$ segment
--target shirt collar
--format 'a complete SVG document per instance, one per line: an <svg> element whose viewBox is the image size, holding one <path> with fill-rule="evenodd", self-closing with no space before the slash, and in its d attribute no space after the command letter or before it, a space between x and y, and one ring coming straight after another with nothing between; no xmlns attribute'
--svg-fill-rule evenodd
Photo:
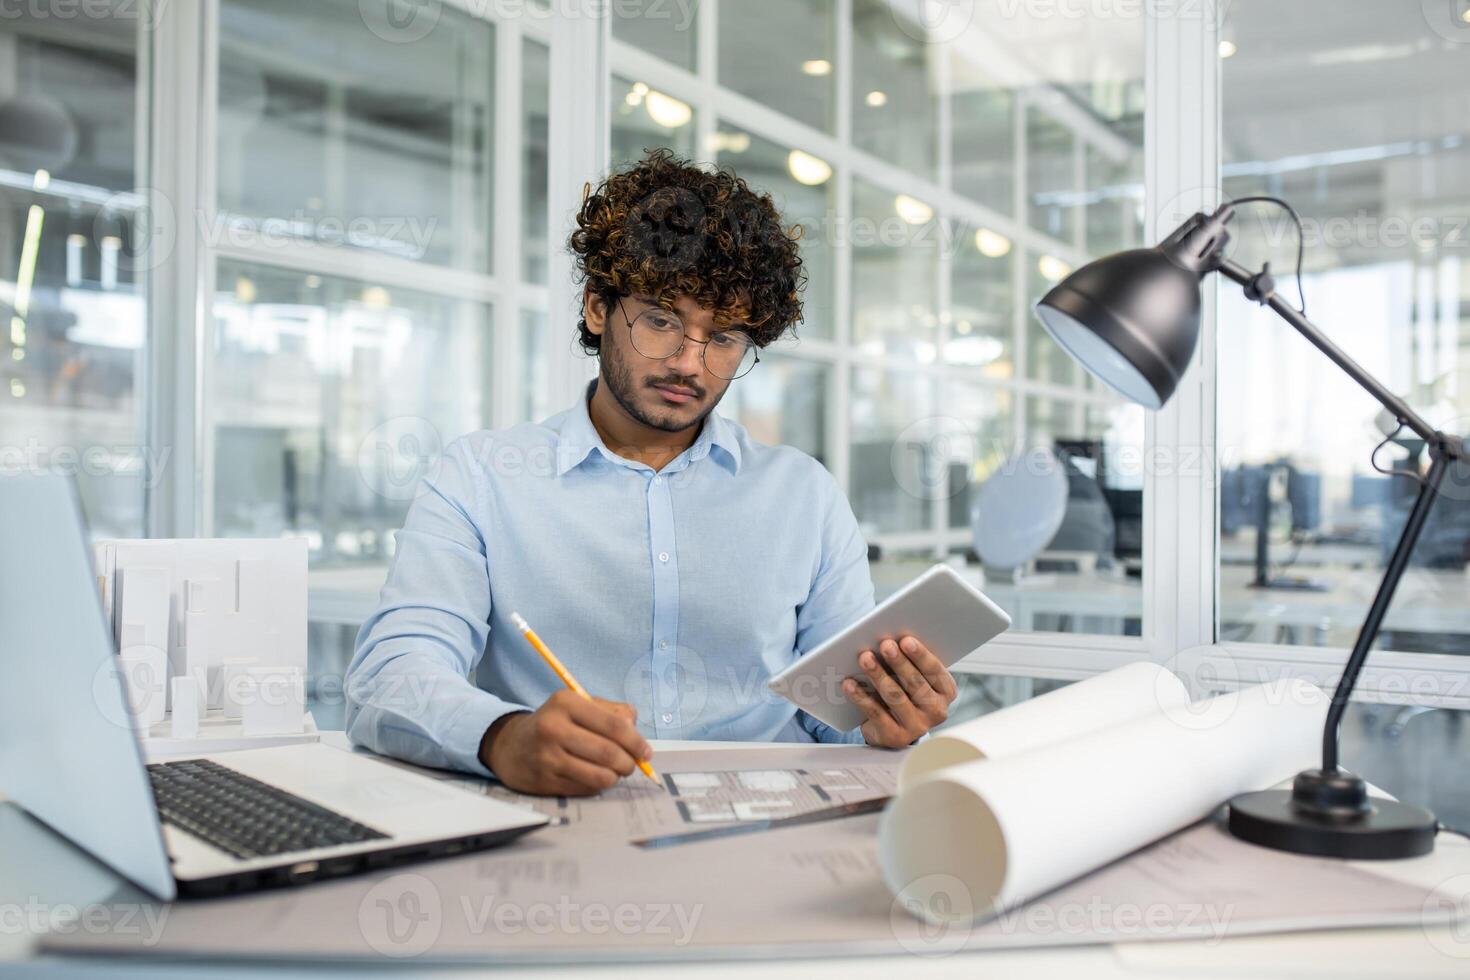
<svg viewBox="0 0 1470 980"><path fill-rule="evenodd" d="M559 433L556 456L558 477L582 464L596 450L610 461L626 464L625 460L608 449L593 425L590 416L589 403L598 381L594 379L589 383L584 396L567 412ZM695 442L681 456L680 469L701 459L716 449L721 450L715 457L733 473L738 474L742 459L738 437L733 426L715 411L708 414Z"/></svg>

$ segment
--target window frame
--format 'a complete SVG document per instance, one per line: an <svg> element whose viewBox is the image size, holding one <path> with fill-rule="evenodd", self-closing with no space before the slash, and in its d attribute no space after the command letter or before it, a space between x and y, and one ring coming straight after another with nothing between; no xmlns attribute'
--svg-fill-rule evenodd
<svg viewBox="0 0 1470 980"><path fill-rule="evenodd" d="M735 0L702 0L696 29L697 71L684 71L612 38L607 16L555 18L540 13L502 19L474 0L446 0L451 7L496 23L495 275L432 267L377 256L298 254L294 249L213 248L196 234L214 218L218 75L218 0L158 5L150 25L138 27L146 88L150 191L168 201L179 218L165 233L147 285L148 340L143 411L149 445L172 447L171 466L146 501L146 525L151 536L209 535L212 528L212 422L209 379L215 263L221 257L293 265L326 274L348 274L488 302L493 308L493 424L516 422L525 391L521 368L521 310L570 317L580 301L571 259L563 247L586 182L599 178L609 157L609 96L612 74L634 75L694 106L697 154L710 159L710 139L721 119L776 143L816 153L832 164L839 221L851 215L855 178L933 205L946 235L954 219L1006 233L1021 259L1013 262L1012 295L1024 297L1024 255L1042 249L1074 265L1083 261L1087 220L1081 214L1074 242L1056 242L1024 222L1026 100L1017 99L1013 218L966 198L952 189L953 122L949 98L939 100L939 176L930 182L852 147L852 0L836 0L835 127L828 134L718 85L718 5ZM963 672L1076 680L1142 658L1180 669L1199 693L1287 675L1333 684L1347 652L1338 648L1217 642L1216 284L1206 280L1201 339L1191 370L1168 406L1145 421L1143 632L1137 637L1050 633L1005 634L957 666ZM1145 17L1145 226L1154 238L1162 234L1160 202L1205 209L1219 194L1220 93L1217 25L1210 17ZM550 47L548 286L527 284L509 260L520 242L521 51L527 37ZM805 340L781 354L830 367L826 438L831 469L848 487L851 374L855 366L892 367L851 345L852 248L840 240L834 244L834 338ZM1359 700L1470 708L1470 657L1388 651L1373 654L1355 696ZM1010 390L1014 404L1012 436L1022 438L1027 395L1064 398L1080 419L1088 403L1117 404L1110 398L1027 378L1025 340L1030 311L1017 301L1011 324L1016 376L1003 384L966 376L965 383ZM568 341L548 343L547 398L557 406L578 398L595 367ZM943 500L926 531L876 536L882 547L926 549L936 557L969 539L966 531L948 529L948 500ZM905 368L930 377L942 405L949 380L964 373L939 359ZM950 300L952 258L941 248L934 291L942 310ZM940 91L948 93L948 65L941 58Z"/></svg>

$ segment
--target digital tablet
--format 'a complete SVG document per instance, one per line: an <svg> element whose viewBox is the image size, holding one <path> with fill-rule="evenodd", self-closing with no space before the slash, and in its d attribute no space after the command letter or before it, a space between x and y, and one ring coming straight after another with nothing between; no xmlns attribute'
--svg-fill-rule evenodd
<svg viewBox="0 0 1470 980"><path fill-rule="evenodd" d="M947 668L1008 628L1010 616L947 565L935 565L856 622L787 667L768 682L768 687L822 722L844 732L857 728L864 721L861 711L848 700L841 683L850 676L863 681L867 676L856 660L863 650L875 650L883 639L896 639L911 634L924 643Z"/></svg>

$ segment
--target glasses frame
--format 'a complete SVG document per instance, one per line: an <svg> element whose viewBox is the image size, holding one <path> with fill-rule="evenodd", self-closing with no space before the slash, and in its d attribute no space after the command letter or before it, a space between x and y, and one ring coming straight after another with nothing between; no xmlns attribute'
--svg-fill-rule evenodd
<svg viewBox="0 0 1470 980"><path fill-rule="evenodd" d="M713 376L722 380L733 381L748 375L761 361L759 347L746 335L750 343L750 349L755 352L755 357L748 368L731 378L725 378L710 368L705 357L709 340L701 341L689 336L681 318L671 313L680 323L683 338L676 349L663 357L654 357L639 350L632 339L634 322L645 314L655 309L669 313L661 307L651 306L639 312L638 317L630 318L623 305L623 297L619 296L616 302L630 332L630 343L640 355L655 360L665 360L678 356L688 342L700 345L700 364Z"/></svg>

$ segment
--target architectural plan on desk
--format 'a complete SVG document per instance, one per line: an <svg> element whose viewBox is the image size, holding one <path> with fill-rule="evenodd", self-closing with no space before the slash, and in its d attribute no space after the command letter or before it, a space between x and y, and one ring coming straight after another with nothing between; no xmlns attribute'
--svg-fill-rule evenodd
<svg viewBox="0 0 1470 980"><path fill-rule="evenodd" d="M43 938L42 948L53 952L130 953L152 957L225 957L245 960L410 957L422 962L551 963L596 960L687 960L875 954L937 954L965 950L1170 939L1198 939L1311 929L1403 924L1416 928L1453 919L1454 903L1434 890L1455 869L1470 873L1470 842L1445 838L1423 881L1395 878L1359 864L1268 851L1236 840L1216 821L1204 821L986 922L937 927L918 921L882 882L877 855L878 813L650 851L628 843L636 835L718 826L686 819L675 797L638 775L602 797L533 804L565 811L566 822L531 834L503 848L291 889L170 906L158 934L75 930ZM893 772L903 755L864 747L766 746L746 749L660 751L654 762L662 776L705 774L686 781L707 791L706 803L731 807L765 793L807 807L818 797L810 784L781 777L725 778L738 773L846 774L878 780L873 770ZM935 892L957 913L976 901L952 879L935 882ZM137 892L116 900L140 901Z"/></svg>
<svg viewBox="0 0 1470 980"><path fill-rule="evenodd" d="M537 797L517 793L493 782L471 777L446 777L457 786L538 810L551 818L553 828L586 823L605 833L631 839L722 823L769 820L793 816L838 805L888 796L894 792L899 755L865 747L829 747L840 754L823 757L820 764L771 769L769 751L724 749L717 752L681 751L667 763L657 759L663 789L636 773L595 798Z"/></svg>

